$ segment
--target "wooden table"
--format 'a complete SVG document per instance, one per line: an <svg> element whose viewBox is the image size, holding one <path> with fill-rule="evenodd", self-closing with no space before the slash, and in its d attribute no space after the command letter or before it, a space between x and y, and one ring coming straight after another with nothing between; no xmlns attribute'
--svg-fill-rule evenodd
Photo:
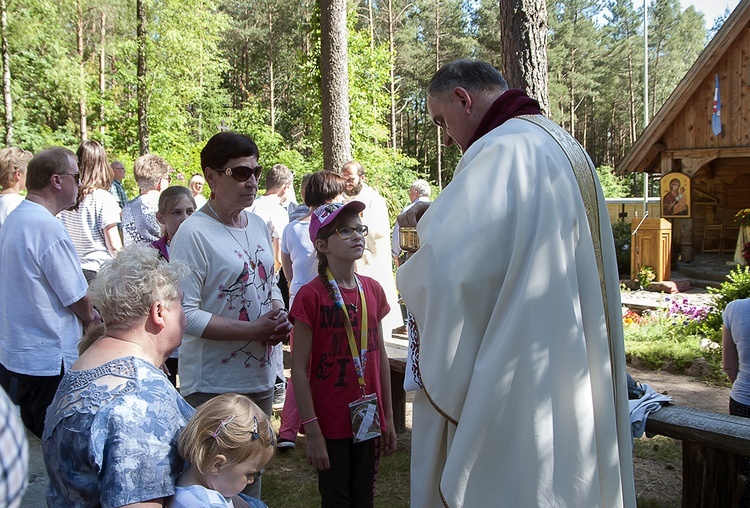
<svg viewBox="0 0 750 508"><path fill-rule="evenodd" d="M403 339L396 337L384 340L389 360L391 384L391 393L393 410L394 426L397 433L405 430L406 426L406 394L404 390L404 381L406 366L406 360L408 348Z"/></svg>

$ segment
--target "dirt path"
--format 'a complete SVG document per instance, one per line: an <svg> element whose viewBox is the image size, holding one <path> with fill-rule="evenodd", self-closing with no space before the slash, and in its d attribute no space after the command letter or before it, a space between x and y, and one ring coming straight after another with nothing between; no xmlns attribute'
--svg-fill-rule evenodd
<svg viewBox="0 0 750 508"><path fill-rule="evenodd" d="M652 500L644 506L663 507L681 507L682 471L680 442L659 436L650 439L644 436L637 441L634 459L636 494L640 500ZM657 392L671 396L675 404L693 407L727 414L730 388L713 386L692 377L659 371L642 370L628 365L628 371L635 380L648 385Z"/></svg>
<svg viewBox="0 0 750 508"><path fill-rule="evenodd" d="M707 383L692 377L660 371L654 371L636 368L629 365L627 369L630 374L635 380L649 385L654 391L671 396L676 404L728 414L729 388L713 386Z"/></svg>

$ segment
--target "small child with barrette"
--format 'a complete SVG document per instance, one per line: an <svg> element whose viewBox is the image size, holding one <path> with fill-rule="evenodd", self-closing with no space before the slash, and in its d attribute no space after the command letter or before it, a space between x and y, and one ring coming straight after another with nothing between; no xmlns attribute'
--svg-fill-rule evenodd
<svg viewBox="0 0 750 508"><path fill-rule="evenodd" d="M271 461L275 450L275 435L267 415L246 396L230 393L217 396L200 406L178 438L178 452L189 464L177 479L175 493L167 506L171 508L267 508L265 503L240 492L259 478L262 470Z"/></svg>

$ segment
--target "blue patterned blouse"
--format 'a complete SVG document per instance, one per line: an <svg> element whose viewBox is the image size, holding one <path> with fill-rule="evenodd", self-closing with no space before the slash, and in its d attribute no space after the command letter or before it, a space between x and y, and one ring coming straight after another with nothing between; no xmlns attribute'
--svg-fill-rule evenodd
<svg viewBox="0 0 750 508"><path fill-rule="evenodd" d="M126 357L111 361L94 369L66 372L47 412L42 444L45 464L50 478L47 501L49 507L116 507L172 495L174 491L174 480L183 468L183 462L177 453L176 442L179 433L195 411L178 393L159 369L138 358Z"/></svg>

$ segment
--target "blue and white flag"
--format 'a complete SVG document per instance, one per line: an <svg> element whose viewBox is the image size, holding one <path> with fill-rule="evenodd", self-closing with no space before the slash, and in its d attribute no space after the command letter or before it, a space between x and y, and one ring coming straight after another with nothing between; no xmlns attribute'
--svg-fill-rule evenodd
<svg viewBox="0 0 750 508"><path fill-rule="evenodd" d="M722 132L721 113L721 101L719 85L719 77L717 72L715 79L715 87L713 104L712 123L712 130L714 135L718 135Z"/></svg>

